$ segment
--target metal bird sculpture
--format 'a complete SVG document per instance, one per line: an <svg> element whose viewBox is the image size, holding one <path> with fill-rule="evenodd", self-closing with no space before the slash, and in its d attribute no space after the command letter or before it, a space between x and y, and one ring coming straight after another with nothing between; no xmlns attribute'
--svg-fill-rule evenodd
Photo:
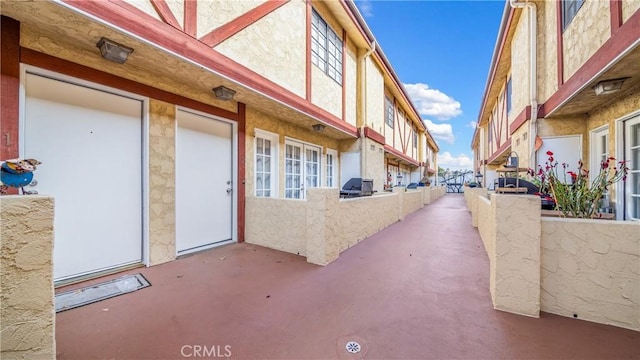
<svg viewBox="0 0 640 360"><path fill-rule="evenodd" d="M12 159L3 161L0 166L0 193L4 194L9 187L15 188L19 188L22 190L22 194L37 194L37 191L28 191L24 190L24 187L32 182L33 178L33 172L41 162L34 159Z"/></svg>

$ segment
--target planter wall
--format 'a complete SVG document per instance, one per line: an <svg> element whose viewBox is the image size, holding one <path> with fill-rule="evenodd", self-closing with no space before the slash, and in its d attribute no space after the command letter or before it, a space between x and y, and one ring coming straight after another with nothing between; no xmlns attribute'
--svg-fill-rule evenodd
<svg viewBox="0 0 640 360"><path fill-rule="evenodd" d="M640 223L609 220L556 218L541 217L539 197L491 194L489 199L473 190L466 195L469 209L477 220L477 226L490 262L490 289L495 309L536 317L540 310L551 313L640 331Z"/></svg>

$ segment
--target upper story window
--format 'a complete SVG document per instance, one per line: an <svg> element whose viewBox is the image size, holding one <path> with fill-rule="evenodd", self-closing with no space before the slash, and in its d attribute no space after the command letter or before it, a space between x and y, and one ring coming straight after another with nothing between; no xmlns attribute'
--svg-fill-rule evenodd
<svg viewBox="0 0 640 360"><path fill-rule="evenodd" d="M394 112L392 100L385 96L385 121L387 125L393 128L394 124Z"/></svg>
<svg viewBox="0 0 640 360"><path fill-rule="evenodd" d="M585 0L562 0L562 14L563 32L567 28L583 4Z"/></svg>
<svg viewBox="0 0 640 360"><path fill-rule="evenodd" d="M512 81L511 77L509 77L506 87L506 103L507 101L506 108L506 109L508 115L510 111L512 106Z"/></svg>
<svg viewBox="0 0 640 360"><path fill-rule="evenodd" d="M317 66L330 77L338 83L342 85L342 52L343 45L342 41L338 36L319 15L314 9L312 15L312 63Z"/></svg>
<svg viewBox="0 0 640 360"><path fill-rule="evenodd" d="M414 129L413 136L413 147L416 148L417 148L418 140L418 136L417 129Z"/></svg>

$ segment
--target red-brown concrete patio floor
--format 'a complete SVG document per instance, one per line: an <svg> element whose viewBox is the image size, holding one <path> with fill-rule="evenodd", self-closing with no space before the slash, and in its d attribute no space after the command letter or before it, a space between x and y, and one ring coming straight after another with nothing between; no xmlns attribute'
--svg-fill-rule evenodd
<svg viewBox="0 0 640 360"><path fill-rule="evenodd" d="M247 244L238 244L221 247L162 265L128 272L142 272L153 286L132 293L57 314L56 334L58 359L158 359L213 358L230 354L234 358L257 359L328 359L341 358L400 359L587 359L640 358L640 332L547 314L538 320L493 310L488 289L488 260L461 195L448 195L369 238L343 253L337 261L325 267L307 264L305 258ZM356 355L349 355L343 348L348 340L358 340L364 349Z"/></svg>

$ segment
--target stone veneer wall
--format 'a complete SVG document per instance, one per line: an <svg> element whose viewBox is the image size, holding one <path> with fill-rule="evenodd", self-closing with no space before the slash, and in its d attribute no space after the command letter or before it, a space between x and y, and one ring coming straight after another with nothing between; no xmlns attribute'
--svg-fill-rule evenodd
<svg viewBox="0 0 640 360"><path fill-rule="evenodd" d="M423 206L425 194L434 192L433 199L441 197L444 193L443 188L424 188L417 190L407 191L400 186L391 193L379 193L374 196L345 199L339 199L339 188L315 188L307 189L307 200L299 200L247 197L246 230L246 242L308 257L306 261L320 265L326 265L338 258L341 252L390 225L404 218L405 214L418 210Z"/></svg>
<svg viewBox="0 0 640 360"><path fill-rule="evenodd" d="M176 109L174 105L155 100L150 100L149 107L149 218L149 266L155 265L174 260L176 256L175 209L175 128Z"/></svg>
<svg viewBox="0 0 640 360"><path fill-rule="evenodd" d="M640 331L640 224L633 222L600 220L550 218L542 218L542 310L564 316L571 317L575 314L581 319L618 326Z"/></svg>
<svg viewBox="0 0 640 360"><path fill-rule="evenodd" d="M471 190L467 197L476 196L478 206L472 207L473 201L468 199L469 209L477 219L479 232L490 260L490 291L496 309L537 317L539 310L565 316L578 318L640 331L640 223L608 220L549 218L541 218L539 199L533 196L524 196L491 194L489 199L479 195L477 190Z"/></svg>
<svg viewBox="0 0 640 360"><path fill-rule="evenodd" d="M53 278L53 234L54 203L53 198L39 195L23 196L14 195L0 197L0 222L1 254L0 273L1 277L0 298L1 304L0 309L0 359L56 359L55 342L55 316Z"/></svg>

